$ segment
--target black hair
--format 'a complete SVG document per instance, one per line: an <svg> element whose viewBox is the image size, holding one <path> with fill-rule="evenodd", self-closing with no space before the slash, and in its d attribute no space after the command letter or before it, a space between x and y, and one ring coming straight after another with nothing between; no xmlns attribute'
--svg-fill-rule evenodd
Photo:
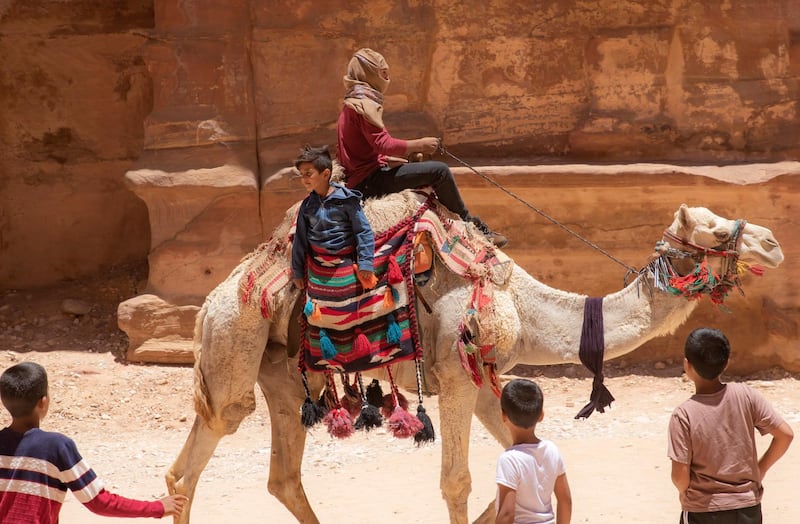
<svg viewBox="0 0 800 524"><path fill-rule="evenodd" d="M327 145L316 147L306 144L299 155L294 162L294 167L299 168L300 163L311 163L317 171L321 173L326 169L332 170L332 160Z"/></svg>
<svg viewBox="0 0 800 524"><path fill-rule="evenodd" d="M730 354L730 345L726 336L719 330L712 328L698 328L691 332L687 338L684 351L685 357L697 372L699 376L707 380L713 380L720 376L728 362Z"/></svg>
<svg viewBox="0 0 800 524"><path fill-rule="evenodd" d="M0 399L13 418L18 418L30 415L39 401L48 394L48 380L46 370L40 365L33 362L22 362L7 369L0 377Z"/></svg>
<svg viewBox="0 0 800 524"><path fill-rule="evenodd" d="M514 425L523 428L531 428L535 426L541 416L543 407L543 393L536 383L527 379L513 379L505 385L502 391L500 401L502 411Z"/></svg>

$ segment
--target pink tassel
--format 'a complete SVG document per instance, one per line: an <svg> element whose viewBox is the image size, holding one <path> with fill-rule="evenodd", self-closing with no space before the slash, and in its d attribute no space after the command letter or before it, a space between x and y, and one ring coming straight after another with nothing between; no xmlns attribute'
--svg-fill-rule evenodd
<svg viewBox="0 0 800 524"><path fill-rule="evenodd" d="M333 437L340 438L348 438L354 431L353 423L349 412L345 408L339 407L329 411L325 416L323 422L327 425L328 433Z"/></svg>
<svg viewBox="0 0 800 524"><path fill-rule="evenodd" d="M397 392L397 402L395 405L394 394L386 394L383 398L383 403L380 410L385 419L389 419L397 406L404 410L407 410L409 405L407 400L401 393Z"/></svg>
<svg viewBox="0 0 800 524"><path fill-rule="evenodd" d="M396 438L408 438L414 436L423 428L423 424L418 418L399 406L397 406L387 422L387 426Z"/></svg>
<svg viewBox="0 0 800 524"><path fill-rule="evenodd" d="M401 270L397 262L396 257L390 255L389 259L388 272L388 280L390 284L398 284L403 282L403 275Z"/></svg>

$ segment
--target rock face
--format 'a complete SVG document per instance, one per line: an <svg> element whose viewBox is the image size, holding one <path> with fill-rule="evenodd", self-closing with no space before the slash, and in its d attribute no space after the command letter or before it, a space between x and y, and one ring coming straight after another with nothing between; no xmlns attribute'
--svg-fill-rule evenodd
<svg viewBox="0 0 800 524"><path fill-rule="evenodd" d="M147 257L151 267L146 292L177 308L198 304L244 254L261 242L303 192L284 169L304 143L334 143L345 65L353 51L366 45L383 52L392 68L386 105L386 123L396 137L442 136L449 150L476 165L611 163L729 164L797 160L800 156L800 4L793 0L742 0L716 3L690 0L506 2L371 2L368 9L346 5L314 10L310 4L255 0L232 0L221 4L196 0L124 0L120 2L15 0L0 3L0 189L0 287L27 288L95 273L103 268ZM616 173L572 167L567 172L533 168L500 177L506 186L550 205L549 214L574 225L616 254L654 242L658 227L663 227L679 203L703 204L724 215L742 215L772 228L796 220L787 196L797 194L797 174L789 167L776 177L759 179L748 171L741 180L724 182L689 169L674 167L656 174L640 167ZM548 284L594 294L599 282L618 282L617 267L592 260L593 254L570 248L568 237L513 210L513 203L460 174L467 202L492 225L512 236L512 256ZM787 286L754 297L748 285L748 317L768 325L757 347L797 339L796 312L799 302ZM791 259L792 230L775 231ZM789 363L764 349L762 364ZM581 268L598 265L589 279ZM758 285L772 286L769 273Z"/></svg>

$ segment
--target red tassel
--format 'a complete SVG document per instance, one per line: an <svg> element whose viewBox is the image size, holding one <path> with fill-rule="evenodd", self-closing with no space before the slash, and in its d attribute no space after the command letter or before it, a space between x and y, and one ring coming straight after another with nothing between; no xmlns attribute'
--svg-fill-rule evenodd
<svg viewBox="0 0 800 524"><path fill-rule="evenodd" d="M371 344L368 338L358 327L355 331L356 337L353 343L353 349L356 355L360 355L369 354L371 348Z"/></svg>
<svg viewBox="0 0 800 524"><path fill-rule="evenodd" d="M424 427L421 421L406 410L397 405L387 422L387 426L396 438L408 438L413 436Z"/></svg>
<svg viewBox="0 0 800 524"><path fill-rule="evenodd" d="M390 284L398 284L403 282L403 275L401 270L397 262L396 257L390 255L389 259L388 272L388 280Z"/></svg>
<svg viewBox="0 0 800 524"><path fill-rule="evenodd" d="M350 414L346 409L340 407L330 410L324 417L323 422L327 425L328 433L332 436L338 438L348 438L354 431L353 423Z"/></svg>
<svg viewBox="0 0 800 524"><path fill-rule="evenodd" d="M245 285L243 286L242 297L242 303L249 303L254 288L256 279L254 273L250 272L247 276L247 280Z"/></svg>
<svg viewBox="0 0 800 524"><path fill-rule="evenodd" d="M392 394L386 394L383 398L383 402L380 409L381 413L385 419L390 418L397 406L404 410L407 410L409 405L407 400L401 393L397 392L397 401L396 405Z"/></svg>
<svg viewBox="0 0 800 524"><path fill-rule="evenodd" d="M260 303L260 307L263 318L268 319L270 318L269 307L268 290L265 288L262 292Z"/></svg>
<svg viewBox="0 0 800 524"><path fill-rule="evenodd" d="M763 266L757 265L749 265L747 269L753 274L757 276L761 276L764 274L765 270Z"/></svg>

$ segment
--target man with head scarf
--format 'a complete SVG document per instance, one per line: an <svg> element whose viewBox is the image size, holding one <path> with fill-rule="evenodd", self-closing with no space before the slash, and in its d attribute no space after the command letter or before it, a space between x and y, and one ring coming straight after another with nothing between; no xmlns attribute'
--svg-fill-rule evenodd
<svg viewBox="0 0 800 524"><path fill-rule="evenodd" d="M338 143L338 160L345 170L347 187L360 191L364 198L375 197L427 185L433 187L440 202L463 219L471 222L497 246L502 248L507 242L506 237L493 231L477 217L471 216L462 199L451 171L445 163L436 161L408 162L405 157L416 153L431 154L438 149L439 139L435 137L426 137L410 140L403 140L392 137L383 124L383 108L384 94L389 84L389 66L382 55L369 48L362 48L354 54L349 63L344 82L346 90L343 107L337 123Z"/></svg>

